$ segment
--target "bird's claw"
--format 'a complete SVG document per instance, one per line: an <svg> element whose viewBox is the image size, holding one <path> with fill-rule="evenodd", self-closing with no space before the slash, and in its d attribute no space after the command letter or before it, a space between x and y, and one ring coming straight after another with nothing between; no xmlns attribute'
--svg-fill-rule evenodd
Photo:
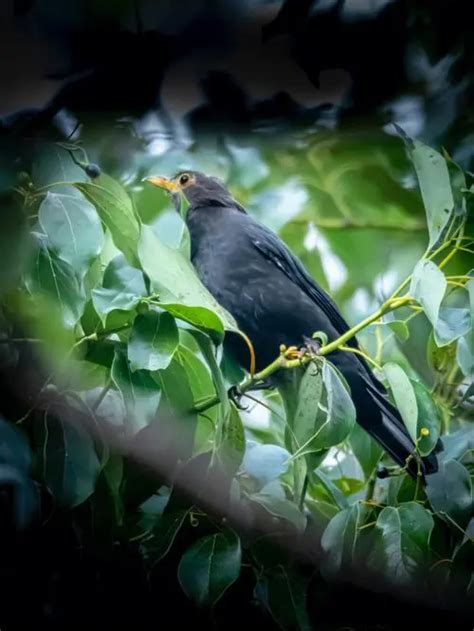
<svg viewBox="0 0 474 631"><path fill-rule="evenodd" d="M280 347L280 352L286 359L291 360L302 360L306 358L314 359L318 355L319 349L321 346L317 340L309 338L304 338L305 344L299 347L294 345L289 347L282 345Z"/></svg>
<svg viewBox="0 0 474 631"><path fill-rule="evenodd" d="M242 405L241 401L243 394L237 385L234 385L229 388L228 393L229 398L234 404L238 409L243 411L247 410L248 406Z"/></svg>

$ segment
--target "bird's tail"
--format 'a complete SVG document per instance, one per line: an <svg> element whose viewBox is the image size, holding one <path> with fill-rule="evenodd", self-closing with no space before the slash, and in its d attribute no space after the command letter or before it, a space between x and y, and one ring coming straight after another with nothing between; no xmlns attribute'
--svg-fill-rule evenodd
<svg viewBox="0 0 474 631"><path fill-rule="evenodd" d="M370 380L359 374L358 377L364 381L364 388L358 387L354 388L354 401L357 411L357 421L385 450L401 467L406 466L409 473L416 478L419 470L423 478L427 475L434 473L438 470L438 460L436 454L444 448L439 440L434 450L428 455L421 458L417 455L415 445L406 428L397 409L391 404L383 390L383 386Z"/></svg>

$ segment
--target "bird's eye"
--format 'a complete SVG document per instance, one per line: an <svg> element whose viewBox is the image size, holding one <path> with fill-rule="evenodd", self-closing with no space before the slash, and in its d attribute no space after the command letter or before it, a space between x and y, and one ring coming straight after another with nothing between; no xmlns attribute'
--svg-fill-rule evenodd
<svg viewBox="0 0 474 631"><path fill-rule="evenodd" d="M180 176L179 181L180 185L182 186L186 185L189 181L190 180L190 176L188 174L184 174Z"/></svg>

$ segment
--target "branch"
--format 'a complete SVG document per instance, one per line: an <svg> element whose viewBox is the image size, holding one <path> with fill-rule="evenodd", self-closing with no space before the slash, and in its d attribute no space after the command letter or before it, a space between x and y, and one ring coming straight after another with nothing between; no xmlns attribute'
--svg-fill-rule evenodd
<svg viewBox="0 0 474 631"><path fill-rule="evenodd" d="M295 218L288 223L293 224L302 224L306 225L310 223L318 228L332 230L350 229L398 231L408 232L419 231L426 231L426 223L422 221L410 221L404 224L398 223L390 223L367 221L360 221L355 219L347 218L342 219L312 218Z"/></svg>

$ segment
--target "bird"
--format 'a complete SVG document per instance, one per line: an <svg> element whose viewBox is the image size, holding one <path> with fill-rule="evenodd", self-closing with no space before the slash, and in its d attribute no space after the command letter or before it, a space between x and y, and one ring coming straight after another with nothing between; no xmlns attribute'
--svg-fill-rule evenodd
<svg viewBox="0 0 474 631"><path fill-rule="evenodd" d="M232 315L253 346L257 370L261 370L277 357L282 346L304 348L315 331L323 331L331 342L350 330L333 299L312 278L299 260L273 231L252 217L232 195L220 179L197 171L184 171L172 177L153 176L146 178L150 183L167 191L177 211L184 215L183 206L187 206L184 218L190 234L191 261L201 281L218 302ZM390 401L386 390L360 354L335 349L327 357L343 375L350 389L358 424L376 440L398 465L406 468L413 478L420 475L425 483L426 476L438 471L437 447L427 456L418 459L414 444L398 410ZM225 346L241 366L248 369L249 352L238 335L226 335ZM354 336L346 343L355 349L360 349Z"/></svg>

